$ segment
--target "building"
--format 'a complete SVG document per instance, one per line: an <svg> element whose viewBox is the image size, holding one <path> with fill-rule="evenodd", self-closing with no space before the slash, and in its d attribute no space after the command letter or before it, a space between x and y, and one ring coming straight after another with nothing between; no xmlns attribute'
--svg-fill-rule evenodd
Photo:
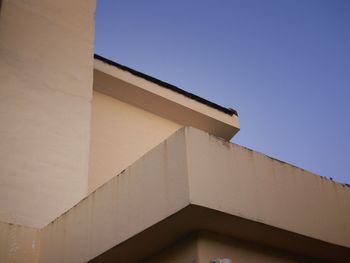
<svg viewBox="0 0 350 263"><path fill-rule="evenodd" d="M0 135L0 262L210 262L216 259L237 262L350 262L350 188L229 142L239 129L237 113L163 82L93 54L95 1L12 0L0 2Z"/></svg>

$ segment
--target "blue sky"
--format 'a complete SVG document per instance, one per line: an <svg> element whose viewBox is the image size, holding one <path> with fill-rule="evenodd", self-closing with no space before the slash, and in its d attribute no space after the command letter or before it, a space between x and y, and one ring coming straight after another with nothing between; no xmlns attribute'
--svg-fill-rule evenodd
<svg viewBox="0 0 350 263"><path fill-rule="evenodd" d="M187 0L167 1L161 0L133 1L99 0L97 6L95 52L110 59L175 85L224 106L236 109L239 114L241 130L232 141L326 177L331 177L336 181L350 183L350 0L242 0L238 1L232 0L211 1L205 0Z"/></svg>

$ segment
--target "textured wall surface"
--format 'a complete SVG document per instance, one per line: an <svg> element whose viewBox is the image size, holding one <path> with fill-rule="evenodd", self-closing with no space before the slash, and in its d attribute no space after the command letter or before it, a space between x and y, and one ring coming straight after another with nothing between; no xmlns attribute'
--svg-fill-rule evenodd
<svg viewBox="0 0 350 263"><path fill-rule="evenodd" d="M0 221L34 227L42 227L64 212L86 195L88 182L88 165L93 67L93 47L95 0L58 1L54 0L12 0L2 2L0 21L0 171Z"/></svg>
<svg viewBox="0 0 350 263"><path fill-rule="evenodd" d="M122 173L114 177L105 184L92 193L86 198L59 218L45 227L41 232L41 239L40 262L85 262L112 248L113 246L122 242L180 210L189 204L188 183L186 165L185 142L182 129L180 130L135 162ZM116 262L124 262L121 258Z"/></svg>
<svg viewBox="0 0 350 263"><path fill-rule="evenodd" d="M39 258L40 246L40 234L39 230L33 228L22 226L4 223L0 223L0 262L5 263L9 262L14 263L33 263L37 262Z"/></svg>
<svg viewBox="0 0 350 263"><path fill-rule="evenodd" d="M221 211L297 233L350 248L350 188L291 165L271 158L265 155L234 144L229 143L195 129L186 129L189 178L190 188L190 196L192 203Z"/></svg>
<svg viewBox="0 0 350 263"><path fill-rule="evenodd" d="M209 213L203 214L195 214L186 221L173 222L172 226L175 231L183 226L190 231L196 231L201 225L207 229L217 229L225 233L230 233L236 221L244 227L243 220L258 223L259 227L270 226L270 231L293 232L306 242L306 237L313 238L320 246L322 239L327 245L349 247L349 230L346 222L349 222L350 189L287 164L275 160L237 145L229 143L192 128L185 128L177 131L170 137L143 156L121 173L96 190L65 214L44 228L41 237L41 259L44 263L50 258L68 262L82 262L92 258L133 237L148 228L195 205L202 207L219 214L222 212L233 217L226 218L223 225L209 225L216 222L213 217L212 223L197 225L202 219L195 216L213 216ZM273 257L276 262L280 262L277 254L271 255L265 254L266 262ZM346 262L344 254L338 262ZM283 236L273 236L276 242ZM298 262L292 258L284 262ZM109 260L121 260L109 256ZM234 218L242 218L238 222ZM102 257L100 260L108 260Z"/></svg>
<svg viewBox="0 0 350 263"><path fill-rule="evenodd" d="M214 259L227 258L232 260L232 262L247 263L321 263L321 261L312 259L305 257L291 254L271 248L262 246L256 244L219 235L212 233L201 233L197 239L198 245L198 263L207 263Z"/></svg>
<svg viewBox="0 0 350 263"><path fill-rule="evenodd" d="M280 251L270 247L258 245L253 243L210 232L201 232L197 233L194 233L187 237L182 238L167 248L163 250L158 254L146 260L147 263L160 263L164 262L175 263L208 263L216 259L231 259L233 263L237 262L240 263L320 263L320 261L309 258L288 253L284 251Z"/></svg>
<svg viewBox="0 0 350 263"><path fill-rule="evenodd" d="M154 147L159 144L181 127L181 126L173 122L111 97L95 91L93 95L91 129L91 139L89 181L89 193L118 174Z"/></svg>

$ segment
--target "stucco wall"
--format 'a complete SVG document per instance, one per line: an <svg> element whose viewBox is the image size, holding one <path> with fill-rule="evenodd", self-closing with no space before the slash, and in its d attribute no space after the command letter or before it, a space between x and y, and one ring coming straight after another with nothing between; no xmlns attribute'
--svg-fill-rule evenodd
<svg viewBox="0 0 350 263"><path fill-rule="evenodd" d="M208 263L215 259L231 259L233 263L323 263L319 259L315 259L295 254L289 253L285 251L235 238L206 231L191 233L188 237L182 238L166 248L160 251L156 255L141 261L145 263L159 263L163 262L176 263Z"/></svg>
<svg viewBox="0 0 350 263"><path fill-rule="evenodd" d="M189 204L185 149L185 143L182 131L178 131L165 141L150 151L122 173L113 178L59 218L44 228L41 232L40 262L70 262L74 263L88 261L129 238L178 211ZM121 258L117 262L124 262Z"/></svg>
<svg viewBox="0 0 350 263"><path fill-rule="evenodd" d="M313 263L321 263L322 261L303 257L301 256L290 254L285 252L240 240L230 238L212 233L201 233L198 238L198 263L208 263L215 259L226 258L231 259L233 263Z"/></svg>
<svg viewBox="0 0 350 263"><path fill-rule="evenodd" d="M305 255L331 259L335 262L348 262L349 244L346 239L349 235L346 226L349 211L350 189L306 172L302 175L298 174L301 170L290 165L281 163L261 154L250 151L242 147L228 143L193 128L187 128L179 130L135 162L119 175L114 177L60 217L41 230L40 255L40 262L84 262L95 258L97 262L113 262L122 260L119 255L130 252L137 260L140 255L130 251L118 250L123 243L130 242L128 246L155 249L162 246L156 243L166 235L175 238L177 233L185 234L204 229L242 239L251 240L267 245ZM238 247L242 259L258 260L260 251L256 246ZM148 229L154 227L154 231L144 245L131 240L137 235L145 235ZM282 262L274 253L262 256L268 262ZM323 200L323 207L309 206ZM285 238L290 241L299 240L300 244L295 244L286 243ZM293 239L284 232L295 235L299 234L299 239ZM307 241L307 236L313 238L315 247ZM262 238L269 235L272 242L265 242ZM165 221L169 222L169 229L159 223ZM306 247L312 251L300 250L300 245ZM245 256L251 249L254 257ZM284 184L292 190L280 189ZM144 251L142 258L151 255ZM304 198L304 202L299 201L300 195ZM317 251L320 246L325 251ZM216 257L216 253L207 256ZM330 236L329 229L334 230ZM240 233L237 228L244 229ZM338 195L337 200L332 197ZM331 253L335 251L343 254Z"/></svg>
<svg viewBox="0 0 350 263"><path fill-rule="evenodd" d="M33 263L37 262L39 258L40 246L40 232L36 229L17 225L5 223L0 223L0 262L5 263L9 262L14 263L23 263L27 262L29 263Z"/></svg>
<svg viewBox="0 0 350 263"><path fill-rule="evenodd" d="M44 0L12 0L2 2L0 21L0 169L0 221L35 227L42 227L64 212L85 196L87 192L91 102L93 69L93 47L95 0Z"/></svg>
<svg viewBox="0 0 350 263"><path fill-rule="evenodd" d="M246 241L211 232L204 231L197 233L193 233L189 236L179 240L150 258L141 261L147 263L161 263L165 262L174 263L208 263L215 259L231 259L233 263L316 263L320 263L322 261L290 253L273 248L256 244Z"/></svg>
<svg viewBox="0 0 350 263"><path fill-rule="evenodd" d="M273 226L310 237L347 247L350 247L350 188L291 165L271 158L265 155L214 137L195 129L186 129L188 165L191 203L220 211Z"/></svg>
<svg viewBox="0 0 350 263"><path fill-rule="evenodd" d="M89 178L89 192L93 191L99 186L118 174L154 147L163 141L181 127L178 123L173 122L111 97L95 91L93 93L91 131L91 148Z"/></svg>

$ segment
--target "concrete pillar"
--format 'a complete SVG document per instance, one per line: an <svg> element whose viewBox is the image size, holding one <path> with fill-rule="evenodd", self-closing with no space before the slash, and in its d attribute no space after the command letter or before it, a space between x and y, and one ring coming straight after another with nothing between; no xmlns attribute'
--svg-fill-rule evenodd
<svg viewBox="0 0 350 263"><path fill-rule="evenodd" d="M88 179L88 164L90 133L90 117L93 75L93 52L95 0L12 0L2 2L0 21L0 222L10 223L37 228L41 228L71 207L86 195Z"/></svg>

